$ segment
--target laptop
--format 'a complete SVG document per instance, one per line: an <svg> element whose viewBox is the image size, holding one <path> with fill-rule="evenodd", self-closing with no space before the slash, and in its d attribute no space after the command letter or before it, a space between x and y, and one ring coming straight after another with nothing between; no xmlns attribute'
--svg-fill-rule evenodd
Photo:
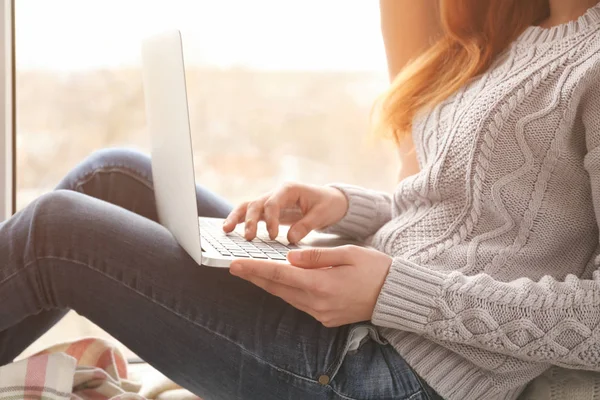
<svg viewBox="0 0 600 400"><path fill-rule="evenodd" d="M297 244L291 244L286 240L287 228L282 226L278 237L274 240L269 239L264 223L259 224L257 239L246 241L240 226L232 233L226 235L222 229L223 219L198 217L191 135L181 34L175 30L153 36L142 42L142 69L147 123L151 138L152 171L159 222L169 230L177 241L199 265L227 268L235 258L251 258L267 260L286 261L287 252L292 249L310 247L331 247L351 243L336 236L321 234L313 232Z"/></svg>

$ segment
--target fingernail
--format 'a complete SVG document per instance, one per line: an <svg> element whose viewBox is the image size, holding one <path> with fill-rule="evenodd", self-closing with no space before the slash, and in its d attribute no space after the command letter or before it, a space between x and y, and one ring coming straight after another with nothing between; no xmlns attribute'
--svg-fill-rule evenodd
<svg viewBox="0 0 600 400"><path fill-rule="evenodd" d="M223 224L224 226L228 224L228 219L225 219L223 222Z"/></svg>
<svg viewBox="0 0 600 400"><path fill-rule="evenodd" d="M242 272L243 268L243 266L241 263L237 262L232 262L234 263L230 264L230 273L234 275L238 275Z"/></svg>
<svg viewBox="0 0 600 400"><path fill-rule="evenodd" d="M293 231L289 233L289 238L290 242L295 243L298 241L298 236L299 236L297 232Z"/></svg>

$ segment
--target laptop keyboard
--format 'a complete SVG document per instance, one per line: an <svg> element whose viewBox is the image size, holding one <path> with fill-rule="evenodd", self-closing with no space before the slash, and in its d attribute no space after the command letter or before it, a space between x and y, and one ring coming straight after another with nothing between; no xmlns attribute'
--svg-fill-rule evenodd
<svg viewBox="0 0 600 400"><path fill-rule="evenodd" d="M210 221L202 220L201 234L203 239L207 242L223 256L243 258L269 259L282 261L287 259L286 256L291 249L298 249L298 246L291 244L284 244L276 240L271 240L268 235L265 229L259 229L257 236L254 240L248 241L241 235L235 231L229 234L224 233L221 226Z"/></svg>

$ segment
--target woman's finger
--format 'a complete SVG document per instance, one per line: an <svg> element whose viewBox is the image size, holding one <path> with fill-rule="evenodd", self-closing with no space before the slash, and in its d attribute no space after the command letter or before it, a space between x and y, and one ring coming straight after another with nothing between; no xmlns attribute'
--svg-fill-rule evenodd
<svg viewBox="0 0 600 400"><path fill-rule="evenodd" d="M260 199L259 200L253 201L249 203L246 211L244 224L245 223L244 237L248 240L253 240L256 236L258 223L261 219L263 215L263 210L264 200Z"/></svg>
<svg viewBox="0 0 600 400"><path fill-rule="evenodd" d="M280 298L297 309L309 315L327 327L333 327L342 325L341 323L337 323L335 319L328 318L326 314L320 313L310 306L312 299L308 293L301 290L284 285L259 277L252 277L247 280L273 295Z"/></svg>
<svg viewBox="0 0 600 400"><path fill-rule="evenodd" d="M288 253L288 261L294 266L307 269L320 268L324 268L334 266L346 265L356 263L358 254L361 250L366 251L366 249L361 249L354 246L339 246L341 247L325 248L316 248L318 247L298 250L293 250Z"/></svg>
<svg viewBox="0 0 600 400"><path fill-rule="evenodd" d="M313 230L321 228L319 221L323 219L322 215L328 211L319 207L313 207L301 218L293 224L291 226L288 232L287 238L290 243L296 243L303 239L307 235Z"/></svg>
<svg viewBox="0 0 600 400"><path fill-rule="evenodd" d="M257 277L252 277L249 281L259 287L260 287L269 293L280 298L297 309L305 313L318 320L318 313L313 310L309 305L310 301L306 292L293 288L278 284L275 284L271 281Z"/></svg>
<svg viewBox="0 0 600 400"><path fill-rule="evenodd" d="M307 296L305 292L299 289L288 286L257 276L249 276L247 280L271 294L282 299L296 308L300 309L310 314L310 309L306 304Z"/></svg>
<svg viewBox="0 0 600 400"><path fill-rule="evenodd" d="M263 216L266 223L267 230L271 239L275 239L279 234L280 214L281 207L276 197L271 196L264 202L264 207Z"/></svg>
<svg viewBox="0 0 600 400"><path fill-rule="evenodd" d="M250 260L235 260L231 265L230 270L232 274L242 278L260 287L266 291L282 299L296 308L310 315L324 324L330 322L324 311L329 307L319 297L317 281L321 281L326 277L314 275L316 271L307 271L284 263L268 261Z"/></svg>
<svg viewBox="0 0 600 400"><path fill-rule="evenodd" d="M279 220L281 225L291 225L295 223L301 219L304 215L302 211L299 206L295 205L288 207L280 209L280 213Z"/></svg>
<svg viewBox="0 0 600 400"><path fill-rule="evenodd" d="M251 277L257 277L275 282L276 283L292 287L309 292L314 291L315 283L315 277L311 273L312 271L307 271L306 269L298 268L287 263L267 260L243 259L233 261L230 267L230 272L234 275L247 279Z"/></svg>
<svg viewBox="0 0 600 400"><path fill-rule="evenodd" d="M238 224L243 222L245 218L248 202L246 202L241 204L232 211L225 220L223 226L223 230L227 233L232 232Z"/></svg>
<svg viewBox="0 0 600 400"><path fill-rule="evenodd" d="M277 190L269 197L265 203L264 214L271 240L278 236L281 216L282 211L289 208L291 206L296 206L299 200L301 192L299 184L285 184Z"/></svg>

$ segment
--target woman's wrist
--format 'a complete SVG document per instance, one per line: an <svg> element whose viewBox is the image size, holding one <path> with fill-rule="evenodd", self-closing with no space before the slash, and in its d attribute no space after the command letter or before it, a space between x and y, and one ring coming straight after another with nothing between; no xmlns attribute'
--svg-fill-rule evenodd
<svg viewBox="0 0 600 400"><path fill-rule="evenodd" d="M346 215L348 211L349 207L349 200L345 193L340 189L336 187L330 186L325 186L326 190L330 193L331 197L331 209L333 210L332 221L330 221L328 225L332 225L336 224L342 220Z"/></svg>
<svg viewBox="0 0 600 400"><path fill-rule="evenodd" d="M319 231L323 232L351 238L361 241L365 240L391 219L391 198L388 194L348 184L330 184L326 187L337 190L345 197L343 198L336 192L331 192L334 196L336 204L339 199L339 204L334 211L332 204L332 209L328 211L327 225Z"/></svg>

